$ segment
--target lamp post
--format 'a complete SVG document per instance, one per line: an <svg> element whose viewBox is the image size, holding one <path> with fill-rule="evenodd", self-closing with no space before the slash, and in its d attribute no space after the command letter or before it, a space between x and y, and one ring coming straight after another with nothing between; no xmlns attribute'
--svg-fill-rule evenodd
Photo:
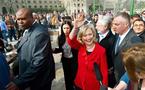
<svg viewBox="0 0 145 90"><path fill-rule="evenodd" d="M131 4L130 2L130 15L133 15L134 13L134 0L130 0Z"/></svg>
<svg viewBox="0 0 145 90"><path fill-rule="evenodd" d="M140 12L142 12L142 5L143 5L141 1L141 0L139 2L140 10L139 8Z"/></svg>
<svg viewBox="0 0 145 90"><path fill-rule="evenodd" d="M93 0L93 13L97 12L96 11L96 0Z"/></svg>

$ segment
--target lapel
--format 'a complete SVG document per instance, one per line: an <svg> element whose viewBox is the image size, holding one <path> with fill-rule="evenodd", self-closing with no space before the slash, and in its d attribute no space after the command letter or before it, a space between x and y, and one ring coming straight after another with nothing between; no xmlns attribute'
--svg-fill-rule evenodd
<svg viewBox="0 0 145 90"><path fill-rule="evenodd" d="M126 44L131 41L129 40L130 38L131 36L132 38L132 30L130 30L124 38L120 45L120 49L124 47L126 45L128 45ZM120 50L119 49L119 51L120 51Z"/></svg>
<svg viewBox="0 0 145 90"><path fill-rule="evenodd" d="M102 41L105 40L107 40L111 37L112 33L109 29L109 31L107 35L106 35L104 39L102 39Z"/></svg>
<svg viewBox="0 0 145 90"><path fill-rule="evenodd" d="M111 31L109 30L108 34L98 43L103 44L105 44L103 43L109 40L107 39L109 39L111 35ZM99 33L98 35L98 42L99 40Z"/></svg>
<svg viewBox="0 0 145 90"><path fill-rule="evenodd" d="M32 31L33 33L34 28L36 25L36 23L34 23L30 28L27 33L27 35L26 35L23 37L22 37L20 41L17 49L19 50L24 44L27 40L28 42L29 36L30 38Z"/></svg>

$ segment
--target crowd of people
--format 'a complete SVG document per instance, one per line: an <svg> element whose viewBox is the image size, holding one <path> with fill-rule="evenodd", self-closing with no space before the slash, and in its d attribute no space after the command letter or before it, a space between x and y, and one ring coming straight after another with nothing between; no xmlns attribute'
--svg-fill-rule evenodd
<svg viewBox="0 0 145 90"><path fill-rule="evenodd" d="M20 8L16 13L16 15L6 15L4 19L1 16L0 21L0 80L0 90L51 90L51 86L52 82L55 77L55 65L52 53L62 53L61 61L64 73L65 86L66 90L117 90L138 90L144 90L145 76L145 68L144 64L145 54L144 56L145 46L144 44L145 40L145 10L140 14L129 15L127 12L120 12L115 15L108 13L90 15L83 12L78 13L74 15L61 15L56 12L52 14L38 14L31 11L31 9L25 8ZM18 40L18 44L14 47L17 49L17 58L14 62L11 69L6 61L5 46L6 48L8 42L14 40ZM50 37L48 31L50 29L56 29L60 29L60 33L58 37L58 47L52 49L51 44ZM96 71L96 67L94 67L94 63L98 65L98 71L100 71L100 76Z"/></svg>

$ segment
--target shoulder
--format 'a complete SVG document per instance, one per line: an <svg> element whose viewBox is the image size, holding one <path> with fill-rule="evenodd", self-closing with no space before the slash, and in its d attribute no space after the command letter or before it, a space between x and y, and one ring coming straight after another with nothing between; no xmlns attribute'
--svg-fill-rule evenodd
<svg viewBox="0 0 145 90"><path fill-rule="evenodd" d="M2 63L6 62L5 55L4 57L3 53L0 52L0 64L4 64Z"/></svg>
<svg viewBox="0 0 145 90"><path fill-rule="evenodd" d="M143 41L144 40L140 37L138 36L134 36L132 37L131 38L131 43L134 43L132 44L137 43L142 43Z"/></svg>
<svg viewBox="0 0 145 90"><path fill-rule="evenodd" d="M36 23L33 24L31 29L32 29L35 34L36 32L36 35L39 34L43 33L48 34L48 28L40 24Z"/></svg>
<svg viewBox="0 0 145 90"><path fill-rule="evenodd" d="M95 48L97 51L98 53L98 50L100 54L100 52L105 53L105 48L100 45L100 44L96 42L95 46L96 44Z"/></svg>

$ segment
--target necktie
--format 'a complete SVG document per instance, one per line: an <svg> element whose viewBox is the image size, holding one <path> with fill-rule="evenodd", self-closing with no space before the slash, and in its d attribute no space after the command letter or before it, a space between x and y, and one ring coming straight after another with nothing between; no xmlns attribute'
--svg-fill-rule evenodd
<svg viewBox="0 0 145 90"><path fill-rule="evenodd" d="M118 35L118 37L115 48L115 55L118 51L119 47L120 37Z"/></svg>

